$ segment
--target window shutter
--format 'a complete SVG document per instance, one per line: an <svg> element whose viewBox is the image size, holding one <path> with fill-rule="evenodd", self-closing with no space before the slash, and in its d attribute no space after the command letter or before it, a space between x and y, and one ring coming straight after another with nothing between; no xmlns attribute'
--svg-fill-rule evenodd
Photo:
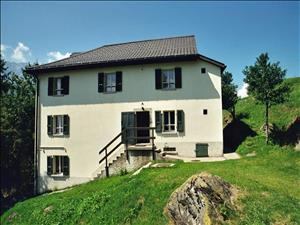
<svg viewBox="0 0 300 225"><path fill-rule="evenodd" d="M162 89L162 80L161 69L156 69L155 72L155 79L156 89Z"/></svg>
<svg viewBox="0 0 300 225"><path fill-rule="evenodd" d="M184 111L182 110L178 110L177 113L177 131L180 132L184 132Z"/></svg>
<svg viewBox="0 0 300 225"><path fill-rule="evenodd" d="M69 76L65 76L64 78L63 76L62 83L63 93L64 95L68 95L69 93Z"/></svg>
<svg viewBox="0 0 300 225"><path fill-rule="evenodd" d="M54 86L53 88L54 82L54 78L53 77L49 77L48 80L48 96L53 96L53 92Z"/></svg>
<svg viewBox="0 0 300 225"><path fill-rule="evenodd" d="M53 133L53 116L47 116L47 131L48 135L52 135Z"/></svg>
<svg viewBox="0 0 300 225"><path fill-rule="evenodd" d="M47 174L50 175L52 174L53 168L52 169L53 163L53 157L52 156L48 156L47 159Z"/></svg>
<svg viewBox="0 0 300 225"><path fill-rule="evenodd" d="M162 118L161 111L155 111L155 121L156 131L157 133L161 133L162 131Z"/></svg>
<svg viewBox="0 0 300 225"><path fill-rule="evenodd" d="M122 118L121 121L122 130L123 130L129 127L136 127L136 116L134 112L122 112L121 117ZM136 139L133 137L136 137L136 129L127 129L123 135L122 136L122 142L125 143L126 143L126 140L128 144L134 144L136 143Z"/></svg>
<svg viewBox="0 0 300 225"><path fill-rule="evenodd" d="M116 74L116 90L117 92L121 92L122 90L122 72L121 71L117 71Z"/></svg>
<svg viewBox="0 0 300 225"><path fill-rule="evenodd" d="M104 73L99 73L98 76L98 92L104 92Z"/></svg>
<svg viewBox="0 0 300 225"><path fill-rule="evenodd" d="M175 68L175 84L176 88L182 88L182 71L180 67L176 67L178 68Z"/></svg>
<svg viewBox="0 0 300 225"><path fill-rule="evenodd" d="M69 157L68 156L64 156L63 159L63 167L62 165L63 171L63 175L65 176L69 176L70 172L69 165Z"/></svg>
<svg viewBox="0 0 300 225"><path fill-rule="evenodd" d="M69 116L68 115L64 115L63 120L63 131L64 135L69 135L69 124L70 126L69 122L70 124Z"/></svg>

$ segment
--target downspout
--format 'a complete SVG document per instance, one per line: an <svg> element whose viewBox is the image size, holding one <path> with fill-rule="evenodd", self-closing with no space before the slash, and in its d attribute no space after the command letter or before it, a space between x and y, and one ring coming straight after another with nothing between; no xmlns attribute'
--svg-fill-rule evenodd
<svg viewBox="0 0 300 225"><path fill-rule="evenodd" d="M34 195L38 194L37 193L38 183L37 178L38 170L37 166L38 166L37 160L38 154L38 129L39 109L39 80L37 76L33 74L34 77L36 82L35 103L35 134L34 151L34 188Z"/></svg>

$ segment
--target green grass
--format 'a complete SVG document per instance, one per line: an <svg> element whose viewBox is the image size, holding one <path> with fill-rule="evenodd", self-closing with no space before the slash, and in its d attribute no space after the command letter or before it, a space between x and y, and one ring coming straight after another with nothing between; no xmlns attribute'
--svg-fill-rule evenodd
<svg viewBox="0 0 300 225"><path fill-rule="evenodd" d="M239 204L242 210L232 215L228 223L235 224L300 224L300 152L296 152L290 147L280 147L276 145L265 145L264 138L259 132L258 136L247 138L238 149L241 155L255 151L258 155L254 157L245 157L241 159L210 163L187 163L177 162L173 168L157 168L145 169L138 175L133 177L129 174L91 182L60 193L49 194L33 198L17 204L1 217L1 224L107 224L167 224L168 220L163 213L164 208L172 192L184 182L191 175L206 171L219 176L238 187L242 193ZM299 116L299 99L300 79L288 79L294 89L292 96L293 100L283 105L272 108L272 120L282 126L289 124L298 112ZM257 131L263 123L263 113L260 106L254 103L251 98L240 101L237 108L238 113L249 113L249 117L242 119ZM280 112L288 108L292 107L283 117ZM48 207L52 207L50 211L44 211ZM10 223L8 217L13 217Z"/></svg>

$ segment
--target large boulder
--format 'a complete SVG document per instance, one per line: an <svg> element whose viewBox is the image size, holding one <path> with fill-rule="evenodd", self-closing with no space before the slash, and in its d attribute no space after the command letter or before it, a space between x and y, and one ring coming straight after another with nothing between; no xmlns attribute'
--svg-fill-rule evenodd
<svg viewBox="0 0 300 225"><path fill-rule="evenodd" d="M235 205L238 193L238 189L232 185L218 177L204 172L198 175L195 175L188 179L183 185L173 192L165 209L165 212L170 219L170 224L183 225L195 225L220 224L226 220L230 219L230 216L234 215L237 208Z"/></svg>

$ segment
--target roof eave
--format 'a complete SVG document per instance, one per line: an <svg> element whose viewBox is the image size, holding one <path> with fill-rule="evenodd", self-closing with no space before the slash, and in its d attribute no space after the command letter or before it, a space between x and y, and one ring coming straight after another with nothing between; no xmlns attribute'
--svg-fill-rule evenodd
<svg viewBox="0 0 300 225"><path fill-rule="evenodd" d="M200 59L207 62L211 63L221 68L221 72L223 73L223 72L226 68L227 66L223 63L216 60L210 58L206 56L199 54L198 55L199 59Z"/></svg>
<svg viewBox="0 0 300 225"><path fill-rule="evenodd" d="M117 61L99 62L87 63L68 65L63 65L55 67L41 68L37 68L40 66L27 68L25 71L30 74L37 75L43 73L54 72L71 70L92 68L101 67L121 66L145 64L157 63L170 62L187 61L196 60L199 58L199 54L193 54L189 55L167 56L161 57L145 58L130 60L121 60Z"/></svg>

